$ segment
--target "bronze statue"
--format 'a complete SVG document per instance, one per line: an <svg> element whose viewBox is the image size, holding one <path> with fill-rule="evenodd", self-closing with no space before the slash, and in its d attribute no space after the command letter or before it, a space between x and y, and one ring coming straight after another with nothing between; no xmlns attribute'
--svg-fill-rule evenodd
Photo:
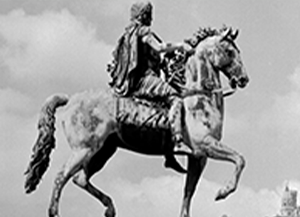
<svg viewBox="0 0 300 217"><path fill-rule="evenodd" d="M112 199L90 183L90 179L94 174L102 169L107 160L111 158L118 148L126 149L143 154L164 156L171 152L176 155L183 155L188 157L187 174L180 217L189 217L191 200L200 177L208 158L231 162L236 166L232 179L217 193L216 200L224 199L236 190L245 162L244 157L221 142L224 111L224 99L225 95L220 79L221 71L227 78L232 89L245 87L249 81L240 56L240 52L235 42L237 31L233 32L231 28L218 30L209 30L197 32L190 40L186 40L196 51L185 58L171 55L165 68L169 70L175 69L176 79L173 79L173 74L167 76L166 80L177 80L183 76L179 85L181 91L179 95L183 102L183 141L191 149L190 153L173 151L174 143L170 126L169 108L168 104L152 102L134 97L121 97L113 91L93 91L80 93L70 97L63 94L56 94L48 98L41 111L38 125L39 135L33 149L33 154L26 173L25 189L27 193L34 191L39 183L49 164L51 151L55 146L54 128L56 108L63 107L63 114L62 125L68 142L72 150L72 154L55 179L53 191L49 208L49 217L58 217L59 201L63 188L70 178L73 178L74 183L96 197L106 208L105 217L114 217L116 213ZM115 77L112 84L113 88L120 90L120 94L130 91L130 82L123 87L122 83L129 74L125 76L123 81L114 80L119 78ZM172 62L176 62L183 59L183 67L173 67ZM180 54L185 52L179 49ZM141 82L146 82L142 78Z"/></svg>

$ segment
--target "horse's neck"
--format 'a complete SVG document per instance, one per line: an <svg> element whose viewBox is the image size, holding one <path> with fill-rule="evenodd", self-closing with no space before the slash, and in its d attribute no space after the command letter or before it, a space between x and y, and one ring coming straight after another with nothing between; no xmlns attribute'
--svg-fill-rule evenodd
<svg viewBox="0 0 300 217"><path fill-rule="evenodd" d="M194 89L201 90L206 88L205 86L205 82L212 82L214 86L213 87L214 89L219 88L221 87L221 83L218 70L216 72L209 59L208 54L204 51L198 54L191 57L187 64L186 70L186 79L187 77L186 88L189 89Z"/></svg>
<svg viewBox="0 0 300 217"><path fill-rule="evenodd" d="M211 81L213 85L213 89L217 89L221 88L221 83L220 76L218 71L215 71L215 68L214 68L209 60L208 54L206 52L202 52L190 57L190 58L187 64L186 71L186 89L191 90L204 90L208 87L205 87L205 83ZM223 97L221 92L216 92L209 97L211 97L211 101L217 108L220 112L222 115L223 113Z"/></svg>

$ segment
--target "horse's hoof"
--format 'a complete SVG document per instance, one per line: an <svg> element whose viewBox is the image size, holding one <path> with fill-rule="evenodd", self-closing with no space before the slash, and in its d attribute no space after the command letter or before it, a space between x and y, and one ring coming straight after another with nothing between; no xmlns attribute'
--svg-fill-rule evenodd
<svg viewBox="0 0 300 217"><path fill-rule="evenodd" d="M217 201L225 199L227 196L233 192L234 192L235 189L226 187L225 189L220 189L215 199L215 201Z"/></svg>
<svg viewBox="0 0 300 217"><path fill-rule="evenodd" d="M48 214L49 217L60 217L58 213L56 211L56 209L55 211L53 207L52 210L50 207Z"/></svg>
<svg viewBox="0 0 300 217"><path fill-rule="evenodd" d="M105 212L105 217L115 217L116 215L116 213L114 207L108 207Z"/></svg>
<svg viewBox="0 0 300 217"><path fill-rule="evenodd" d="M183 211L180 216L181 217L190 217L190 216L187 211Z"/></svg>
<svg viewBox="0 0 300 217"><path fill-rule="evenodd" d="M49 214L49 217L61 217L57 214L53 214L55 215Z"/></svg>
<svg viewBox="0 0 300 217"><path fill-rule="evenodd" d="M219 191L216 197L215 196L215 201L218 201L226 198L226 195L220 191Z"/></svg>
<svg viewBox="0 0 300 217"><path fill-rule="evenodd" d="M57 214L50 214L49 212L49 217L61 217Z"/></svg>

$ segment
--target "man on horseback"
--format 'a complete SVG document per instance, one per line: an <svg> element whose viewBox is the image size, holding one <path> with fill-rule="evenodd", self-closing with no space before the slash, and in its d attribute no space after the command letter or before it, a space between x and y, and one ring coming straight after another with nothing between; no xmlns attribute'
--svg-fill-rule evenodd
<svg viewBox="0 0 300 217"><path fill-rule="evenodd" d="M166 102L169 106L169 117L171 132L175 146L173 151L170 149L166 155L165 167L170 167L179 172L184 172L183 168L178 164L172 152L190 153L193 151L183 142L182 129L182 124L181 117L183 104L180 95L171 85L160 78L161 53L168 53L178 49L188 49L180 45L165 44L155 33L150 30L152 19L152 4L149 2L139 2L132 5L131 10L131 22L127 27L124 33L119 40L117 47L113 53L114 59L112 63L108 65L108 71L112 79L110 85L119 96L128 97L135 97L145 99L152 101L159 101Z"/></svg>

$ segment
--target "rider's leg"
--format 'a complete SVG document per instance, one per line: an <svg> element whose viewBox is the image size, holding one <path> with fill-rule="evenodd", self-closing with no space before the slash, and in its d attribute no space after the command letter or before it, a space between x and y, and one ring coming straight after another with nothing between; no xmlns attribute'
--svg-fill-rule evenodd
<svg viewBox="0 0 300 217"><path fill-rule="evenodd" d="M182 118L182 113L183 102L181 98L179 93L171 86L160 78L149 72L147 76L140 80L140 82L138 86L138 90L133 94L139 97L144 97L153 100L157 99L166 102L170 105L169 113L169 117L171 132L173 136L173 140L175 144L175 147L174 151L184 153L192 153L191 148L184 144L183 139L183 134L182 125L183 127Z"/></svg>
<svg viewBox="0 0 300 217"><path fill-rule="evenodd" d="M190 148L183 143L182 130L182 116L181 118L182 110L182 102L176 90L167 83L158 77L150 74L145 77L140 81L138 90L134 94L135 96L149 99L153 100L157 99L166 102L170 105L169 116L170 121L171 125L171 130L174 136L175 150L176 152L190 153L192 152ZM165 156L166 158L165 166L172 168L178 172L185 173L187 170L183 169L177 161L173 154L174 150L170 150L168 149Z"/></svg>
<svg viewBox="0 0 300 217"><path fill-rule="evenodd" d="M180 153L192 153L191 148L187 146L184 142L183 137L183 132L182 115L183 111L182 110L183 104L182 99L175 95L170 95L169 98L170 103L171 107L169 111L169 117L170 125L173 137L173 140L175 144L174 151L175 152Z"/></svg>
<svg viewBox="0 0 300 217"><path fill-rule="evenodd" d="M188 153L192 152L190 148L183 143L182 126L182 113L183 102L179 94L173 87L150 71L147 76L140 80L140 82L138 86L138 90L136 91L135 95L139 97L144 97L153 100L157 99L166 102L170 105L169 114L170 126L173 137L173 140L175 144L175 149L179 152Z"/></svg>

